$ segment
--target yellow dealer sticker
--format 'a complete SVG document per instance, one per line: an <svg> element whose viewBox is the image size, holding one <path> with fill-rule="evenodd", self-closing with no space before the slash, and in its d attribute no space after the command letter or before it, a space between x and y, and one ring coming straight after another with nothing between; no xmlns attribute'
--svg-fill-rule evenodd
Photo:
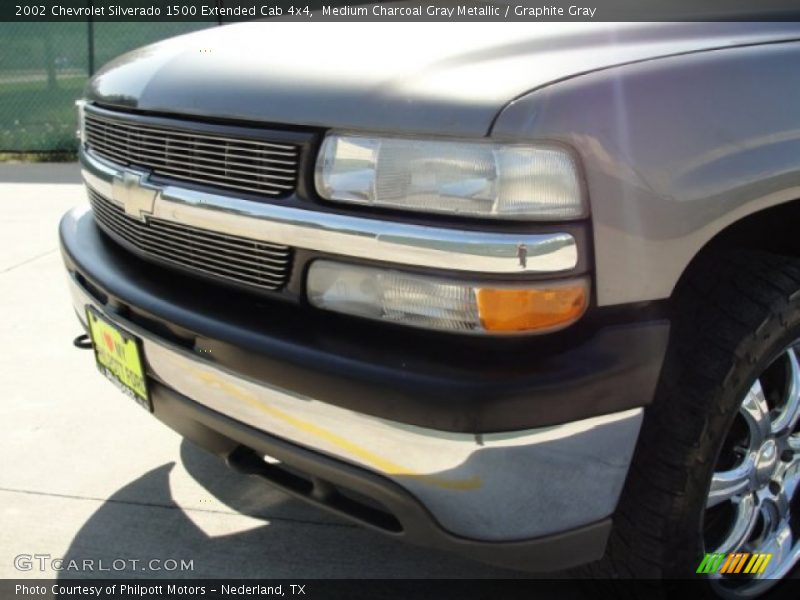
<svg viewBox="0 0 800 600"><path fill-rule="evenodd" d="M147 410L151 410L151 406L148 393L142 358L141 345L138 339L119 328L105 319L92 307L87 306L86 314L98 369L119 388Z"/></svg>

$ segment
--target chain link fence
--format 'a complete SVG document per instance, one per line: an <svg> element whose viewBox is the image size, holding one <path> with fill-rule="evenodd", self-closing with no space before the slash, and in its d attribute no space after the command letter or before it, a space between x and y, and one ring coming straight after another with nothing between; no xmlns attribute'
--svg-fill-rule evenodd
<svg viewBox="0 0 800 600"><path fill-rule="evenodd" d="M100 22L46 22L36 23L0 22L0 152L71 152L77 149L75 131L77 126L74 102L80 96L89 75L106 62L131 49L169 37L211 26L214 23Z"/></svg>

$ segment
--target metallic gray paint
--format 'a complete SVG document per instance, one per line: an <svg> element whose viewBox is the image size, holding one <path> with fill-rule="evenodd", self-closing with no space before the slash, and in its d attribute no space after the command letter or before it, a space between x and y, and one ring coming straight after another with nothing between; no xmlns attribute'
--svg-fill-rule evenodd
<svg viewBox="0 0 800 600"><path fill-rule="evenodd" d="M593 220L598 304L607 305L667 298L686 267L704 245L727 226L758 210L800 198L800 42L787 42L672 57L596 72L538 90L511 103L498 118L491 135L501 139L555 139L571 144L581 156L588 185ZM796 37L800 37L800 24L794 24Z"/></svg>
<svg viewBox="0 0 800 600"><path fill-rule="evenodd" d="M796 37L796 25L775 23L660 24L556 23L485 24L481 23L415 23L412 28L391 23L301 23L271 22L229 25L174 38L131 52L106 65L88 84L87 99L141 110L366 131L485 137L498 111L514 98L555 81L618 64L672 54Z"/></svg>

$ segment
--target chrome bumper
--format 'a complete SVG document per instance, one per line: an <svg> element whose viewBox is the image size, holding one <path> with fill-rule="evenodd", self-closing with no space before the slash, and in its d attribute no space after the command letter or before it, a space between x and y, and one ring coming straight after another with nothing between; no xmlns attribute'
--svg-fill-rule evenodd
<svg viewBox="0 0 800 600"><path fill-rule="evenodd" d="M150 216L185 225L282 245L403 265L479 273L509 274L522 273L564 273L578 266L578 251L576 239L569 233L530 234L492 233L432 227L304 210L275 204L254 202L220 194L199 191L172 185L159 185L150 181L147 173L109 163L82 149L80 155L83 177L87 185L118 204L132 216L143 218Z"/></svg>
<svg viewBox="0 0 800 600"><path fill-rule="evenodd" d="M552 427L513 432L475 435L443 432L387 421L255 383L172 344L103 309L72 276L69 283L75 310L85 325L85 306L92 305L121 327L141 338L148 369L168 387L204 406L260 430L387 477L416 497L445 529L458 536L483 541L504 541L534 538L572 529L606 518L614 511L628 469L643 415L640 408Z"/></svg>

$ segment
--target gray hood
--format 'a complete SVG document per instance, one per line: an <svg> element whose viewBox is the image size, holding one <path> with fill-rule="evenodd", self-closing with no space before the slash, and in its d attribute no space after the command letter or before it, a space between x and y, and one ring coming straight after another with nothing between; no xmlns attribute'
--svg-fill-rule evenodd
<svg viewBox="0 0 800 600"><path fill-rule="evenodd" d="M100 103L144 110L332 128L466 136L486 136L498 112L515 98L531 90L582 73L661 56L738 45L798 38L797 24L743 23L630 24L572 23L475 24L471 23L316 23L252 22L213 28L150 45L127 54L106 65L88 84L87 97Z"/></svg>

